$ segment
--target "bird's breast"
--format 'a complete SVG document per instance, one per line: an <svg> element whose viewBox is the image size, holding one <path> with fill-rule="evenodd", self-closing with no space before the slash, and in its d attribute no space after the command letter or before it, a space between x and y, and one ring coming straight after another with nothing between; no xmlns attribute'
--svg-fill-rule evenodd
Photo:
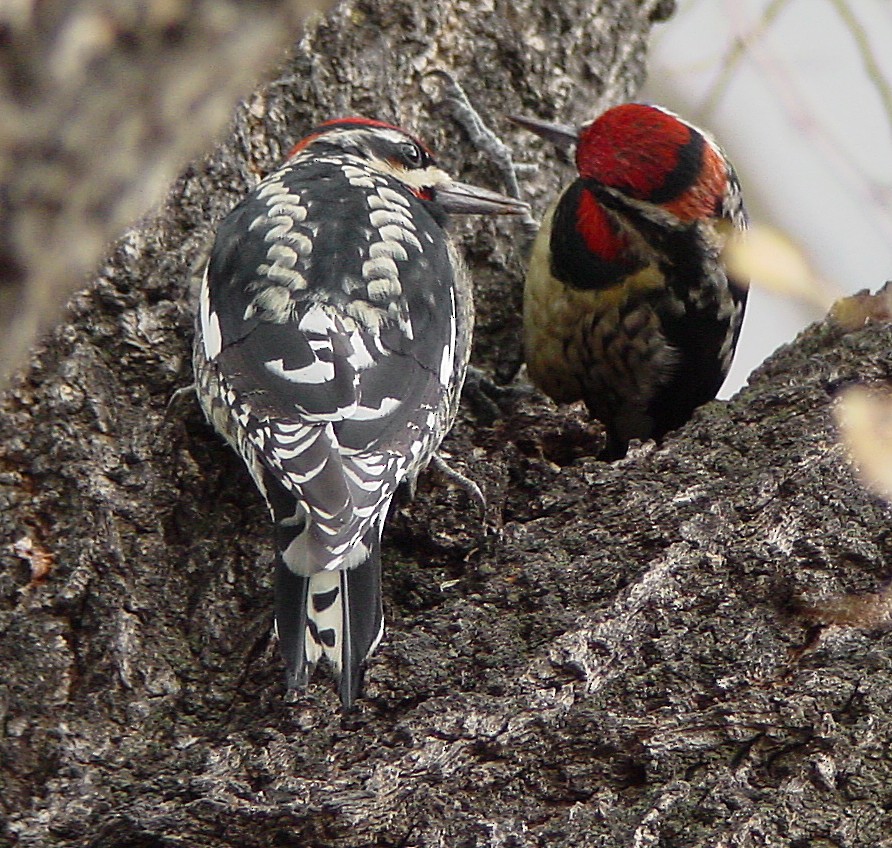
<svg viewBox="0 0 892 848"><path fill-rule="evenodd" d="M653 302L655 296L665 291L665 280L657 264L647 265L608 287L579 288L557 278L552 271L549 231L551 210L546 218L533 248L526 283L524 301L525 358L531 380L557 402L573 402L591 395L593 381L616 382L624 379L634 386L655 360L670 360Z"/></svg>

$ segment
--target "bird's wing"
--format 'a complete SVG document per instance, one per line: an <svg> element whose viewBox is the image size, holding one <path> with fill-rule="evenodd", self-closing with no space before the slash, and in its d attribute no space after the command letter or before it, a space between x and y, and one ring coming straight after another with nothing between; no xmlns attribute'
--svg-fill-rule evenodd
<svg viewBox="0 0 892 848"><path fill-rule="evenodd" d="M302 256L295 248L294 226L288 238L269 238L269 230L229 218L235 237L228 240L224 232L209 263L202 299L202 330L223 379L250 413L242 423L250 441L265 465L311 514L333 549L346 546L349 538L364 534L414 463L429 456L431 436L453 367L456 332L450 265L445 260L445 236L431 218L428 230L408 232L397 216L356 236L358 214L368 215L366 196L353 192L353 207L339 199L340 209L324 209L324 198L303 197L316 230L311 250ZM243 205L241 214L259 219L256 202ZM336 268L341 280L336 286L330 278ZM327 273L326 286L318 282Z"/></svg>

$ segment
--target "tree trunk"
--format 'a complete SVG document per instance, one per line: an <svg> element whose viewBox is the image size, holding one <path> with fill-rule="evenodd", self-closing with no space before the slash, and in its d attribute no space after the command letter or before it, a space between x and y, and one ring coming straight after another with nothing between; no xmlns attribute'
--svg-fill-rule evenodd
<svg viewBox="0 0 892 848"><path fill-rule="evenodd" d="M644 446L619 463L597 461L600 433L577 409L558 409L534 393L505 397L496 416L467 403L444 448L487 494L487 532L463 492L429 471L414 503L392 512L384 542L386 636L370 667L358 713L342 719L332 685L319 673L305 695L288 704L273 637L271 533L265 510L239 460L206 425L192 397L166 408L173 391L191 382L192 274L219 219L307 128L326 118L357 112L402 124L430 142L447 171L498 189L498 174L450 118L434 69L449 70L522 159L544 162L525 187L538 213L570 171L501 117L517 110L576 122L635 94L650 26L668 4L627 0L416 3L352 0L312 24L279 73L239 108L230 134L216 152L181 175L162 208L126 234L4 397L0 422L0 625L3 841L24 846L568 846L892 846L892 662L884 615L858 615L878 606L892 548L889 507L864 490L850 470L829 415L836 386L854 380L886 380L892 368L892 329L879 322L848 330L830 321L814 326L765 364L733 402L710 404L659 448ZM515 222L455 222L478 287L477 365L501 375L517 361L524 238Z"/></svg>
<svg viewBox="0 0 892 848"><path fill-rule="evenodd" d="M245 94L261 72L290 44L299 24L311 13L331 5L331 0L6 0L0 4L0 278L0 390L34 341L37 331L58 319L64 304L125 226L159 201L187 160L205 150L229 121L236 98Z"/></svg>

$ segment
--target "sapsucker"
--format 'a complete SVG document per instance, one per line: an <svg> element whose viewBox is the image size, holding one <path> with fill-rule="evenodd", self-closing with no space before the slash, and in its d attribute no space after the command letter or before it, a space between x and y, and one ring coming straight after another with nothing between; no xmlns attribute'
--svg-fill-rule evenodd
<svg viewBox="0 0 892 848"><path fill-rule="evenodd" d="M364 664L383 633L380 542L388 507L399 484L413 484L454 422L468 358L473 320L472 288L468 274L445 229L447 213L515 214L527 207L510 198L451 180L423 144L400 129L371 119L347 118L322 124L294 147L284 165L263 179L220 224L201 287L194 356L197 392L207 418L240 454L267 503L273 520L276 557L275 622L290 688L304 688L317 661L326 656L335 673L344 710L351 708L360 690Z"/></svg>
<svg viewBox="0 0 892 848"><path fill-rule="evenodd" d="M574 145L578 177L562 191L545 215L533 247L524 293L524 349L531 380L557 402L584 401L591 415L605 424L608 440L604 458L623 456L631 439L659 438L686 422L697 407L715 397L732 363L747 296L747 283L730 277L722 255L731 234L747 226L738 180L728 158L707 134L660 107L631 103L611 108L580 130L516 116L512 120L560 146Z"/></svg>

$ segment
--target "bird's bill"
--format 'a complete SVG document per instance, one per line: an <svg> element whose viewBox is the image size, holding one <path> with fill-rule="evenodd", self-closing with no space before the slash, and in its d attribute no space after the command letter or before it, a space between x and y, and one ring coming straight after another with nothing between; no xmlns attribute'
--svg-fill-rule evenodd
<svg viewBox="0 0 892 848"><path fill-rule="evenodd" d="M565 125L552 123L524 116L508 115L508 119L514 123L538 135L562 149L568 149L577 143L579 132L576 128Z"/></svg>
<svg viewBox="0 0 892 848"><path fill-rule="evenodd" d="M530 211L529 204L492 191L475 186L454 181L436 187L435 192L436 201L447 213L458 214L522 215Z"/></svg>

